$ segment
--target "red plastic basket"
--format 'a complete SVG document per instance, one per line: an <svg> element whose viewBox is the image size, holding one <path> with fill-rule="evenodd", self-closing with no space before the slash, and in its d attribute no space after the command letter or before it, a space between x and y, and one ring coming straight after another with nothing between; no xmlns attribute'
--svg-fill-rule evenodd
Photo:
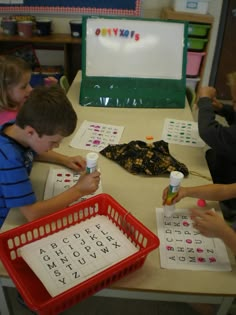
<svg viewBox="0 0 236 315"><path fill-rule="evenodd" d="M0 233L0 255L2 262L16 286L19 292L30 309L35 311L39 314L48 315L58 314L71 307L82 300L92 295L139 268L143 265L148 253L159 246L159 240L157 236L149 230L110 196L106 194L101 194L50 215L2 233ZM54 297L51 297L41 282L20 256L19 249L22 246L43 238L47 236L83 221L97 215L105 215L116 225L139 250L138 252L93 276L87 280L60 294Z"/></svg>

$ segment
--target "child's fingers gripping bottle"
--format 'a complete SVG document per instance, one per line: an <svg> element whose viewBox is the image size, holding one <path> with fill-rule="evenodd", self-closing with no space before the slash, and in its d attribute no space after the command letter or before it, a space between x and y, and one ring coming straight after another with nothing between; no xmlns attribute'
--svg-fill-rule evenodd
<svg viewBox="0 0 236 315"><path fill-rule="evenodd" d="M86 155L86 163L87 161L86 169L86 173L88 173L89 174L95 172L97 168L98 154L93 152L91 152Z"/></svg>
<svg viewBox="0 0 236 315"><path fill-rule="evenodd" d="M172 202L178 191L182 180L184 176L183 173L182 173L178 171L172 171L170 175L170 182L168 190L168 194L165 202L164 209L164 215L168 217L170 217L173 213L175 209L175 206Z"/></svg>

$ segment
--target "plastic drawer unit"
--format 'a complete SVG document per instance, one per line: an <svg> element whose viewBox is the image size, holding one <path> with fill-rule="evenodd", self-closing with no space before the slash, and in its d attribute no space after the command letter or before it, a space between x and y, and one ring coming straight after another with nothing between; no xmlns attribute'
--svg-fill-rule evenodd
<svg viewBox="0 0 236 315"><path fill-rule="evenodd" d="M197 51L204 51L206 45L208 41L207 39L201 38L196 38L188 37L188 50Z"/></svg>
<svg viewBox="0 0 236 315"><path fill-rule="evenodd" d="M186 86L192 89L192 90L196 90L197 84L199 83L200 79L199 77L195 78L186 78Z"/></svg>
<svg viewBox="0 0 236 315"><path fill-rule="evenodd" d="M206 53L204 52L190 52L190 50L187 54L187 64L186 75L189 76L194 77L198 76L202 59L203 57Z"/></svg>
<svg viewBox="0 0 236 315"><path fill-rule="evenodd" d="M208 37L207 36L210 29L210 25L208 24L202 24L194 23L190 23L188 27L188 36L204 37Z"/></svg>

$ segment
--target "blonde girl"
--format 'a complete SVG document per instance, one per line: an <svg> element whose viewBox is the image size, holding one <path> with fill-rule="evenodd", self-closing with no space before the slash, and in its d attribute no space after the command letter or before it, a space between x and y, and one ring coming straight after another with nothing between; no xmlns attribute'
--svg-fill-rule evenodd
<svg viewBox="0 0 236 315"><path fill-rule="evenodd" d="M0 56L0 125L6 122L15 118L19 109L29 96L32 90L30 83L31 75L31 68L29 64L22 59L14 56Z"/></svg>

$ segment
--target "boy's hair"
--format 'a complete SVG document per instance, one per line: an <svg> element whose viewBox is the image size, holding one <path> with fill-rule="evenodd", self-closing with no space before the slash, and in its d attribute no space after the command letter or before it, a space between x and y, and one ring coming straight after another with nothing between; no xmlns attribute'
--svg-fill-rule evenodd
<svg viewBox="0 0 236 315"><path fill-rule="evenodd" d="M41 138L44 135L52 136L58 134L64 137L68 136L73 133L76 127L77 121L77 116L73 108L71 103L68 99L63 89L58 85L53 85L48 87L44 86L34 88L29 97L20 109L16 118L16 125L23 129L27 126L32 126Z"/></svg>
<svg viewBox="0 0 236 315"><path fill-rule="evenodd" d="M3 110L7 110L15 108L15 104L11 104L10 100L8 98L7 91L9 87L12 87L18 84L21 80L23 74L27 72L31 72L31 66L24 60L15 56L9 56L1 55L0 58L0 111Z"/></svg>

